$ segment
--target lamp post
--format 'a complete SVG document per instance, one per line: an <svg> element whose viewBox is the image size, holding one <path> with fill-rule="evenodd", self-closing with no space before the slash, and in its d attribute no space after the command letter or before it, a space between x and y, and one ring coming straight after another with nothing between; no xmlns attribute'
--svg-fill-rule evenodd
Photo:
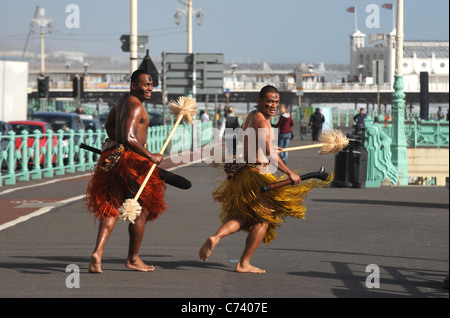
<svg viewBox="0 0 450 318"><path fill-rule="evenodd" d="M403 75L402 71L403 65L403 46L404 34L403 17L404 13L403 8L403 0L397 0L397 8L396 48L395 59L396 63L394 81L394 89L392 105L393 131L391 148L392 154L392 163L396 168L398 172L398 185L408 185L408 171L407 148L407 143L405 133L405 128L404 124L405 120L405 98L406 96L403 91L404 86L403 81Z"/></svg>
<svg viewBox="0 0 450 318"><path fill-rule="evenodd" d="M138 67L138 58L137 54L138 48L138 26L137 21L138 17L137 8L138 7L137 0L130 0L130 35L129 39L130 43L129 45L130 57L130 76Z"/></svg>
<svg viewBox="0 0 450 318"><path fill-rule="evenodd" d="M187 18L187 53L193 53L192 36L192 15L196 13L196 19L197 25L201 26L203 22L203 14L201 9L196 9L192 7L192 0L188 0L187 4L179 0L178 1L186 7L183 9L177 8L177 11L174 16L176 25L180 25L182 22L182 12Z"/></svg>
<svg viewBox="0 0 450 318"><path fill-rule="evenodd" d="M41 48L41 76L45 76L45 62L44 58L45 54L44 45L44 33L45 35L44 29L47 25L50 33L52 33L53 29L53 24L52 19L47 19L45 16L45 9L40 7L38 7L35 14L34 18L32 20L31 26L32 30L35 26L40 26Z"/></svg>

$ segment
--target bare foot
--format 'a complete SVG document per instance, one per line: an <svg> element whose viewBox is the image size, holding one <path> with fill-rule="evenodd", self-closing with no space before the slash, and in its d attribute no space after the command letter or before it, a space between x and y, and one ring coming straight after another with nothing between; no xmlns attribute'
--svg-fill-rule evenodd
<svg viewBox="0 0 450 318"><path fill-rule="evenodd" d="M241 273L254 273L261 274L266 273L266 271L253 266L249 264L247 265L242 265L239 261L235 269L235 271Z"/></svg>
<svg viewBox="0 0 450 318"><path fill-rule="evenodd" d="M155 270L155 267L151 265L147 265L139 258L135 259L127 259L125 266L131 269L138 270L136 271L150 272Z"/></svg>
<svg viewBox="0 0 450 318"><path fill-rule="evenodd" d="M89 267L88 269L89 273L103 273L102 269L101 268L101 256L95 253L93 253L90 260Z"/></svg>
<svg viewBox="0 0 450 318"><path fill-rule="evenodd" d="M201 248L199 252L199 256L201 260L206 261L207 261L213 250L217 244L219 240L218 239L214 237L209 237L211 238L208 238Z"/></svg>

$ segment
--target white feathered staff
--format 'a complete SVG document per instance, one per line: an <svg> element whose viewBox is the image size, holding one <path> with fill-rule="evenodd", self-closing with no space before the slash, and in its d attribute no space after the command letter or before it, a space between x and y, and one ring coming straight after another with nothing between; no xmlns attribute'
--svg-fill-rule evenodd
<svg viewBox="0 0 450 318"><path fill-rule="evenodd" d="M339 130L333 130L322 134L319 140L321 143L303 146L293 147L281 149L280 152L283 152L299 150L314 148L321 148L319 152L320 155L329 154L327 153L332 153L336 154L343 150L349 143L348 138Z"/></svg>
<svg viewBox="0 0 450 318"><path fill-rule="evenodd" d="M195 100L189 97L182 96L176 101L171 101L169 105L169 109L171 112L177 119L169 135L161 149L160 154L162 155L169 143L182 119L183 119L190 124L192 124L192 117L196 115L197 111L197 106ZM134 224L135 219L140 215L142 208L138 202L138 199L152 174L156 167L156 164L153 164L145 179L139 189L134 198L125 200L123 204L119 209L121 219L126 220Z"/></svg>

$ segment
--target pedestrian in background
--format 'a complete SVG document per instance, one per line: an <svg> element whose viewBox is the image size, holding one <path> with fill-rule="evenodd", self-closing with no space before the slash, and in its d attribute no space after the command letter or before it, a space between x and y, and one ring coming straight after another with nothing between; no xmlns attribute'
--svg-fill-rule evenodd
<svg viewBox="0 0 450 318"><path fill-rule="evenodd" d="M439 121L444 119L445 117L444 113L441 106L438 107L437 116L437 120Z"/></svg>
<svg viewBox="0 0 450 318"><path fill-rule="evenodd" d="M226 111L227 115L222 122L219 134L221 140L225 136L225 142L227 153L235 155L237 147L237 133L236 129L241 127L243 123L239 117L235 115L233 106L229 106ZM232 129L234 133L225 133L226 129Z"/></svg>
<svg viewBox="0 0 450 318"><path fill-rule="evenodd" d="M280 107L280 112L281 114L278 123L272 126L275 128L279 128L278 143L278 147L283 149L288 147L290 141L292 137L292 127L295 124L289 112L287 112L287 107L283 103ZM281 158L286 165L288 157L288 152L281 152L280 155Z"/></svg>
<svg viewBox="0 0 450 318"><path fill-rule="evenodd" d="M314 144L318 143L322 132L323 123L325 122L325 119L319 108L316 108L314 113L311 116L309 122L309 127L312 131L312 139Z"/></svg>
<svg viewBox="0 0 450 318"><path fill-rule="evenodd" d="M209 121L210 120L208 112L205 110L201 110L201 113L200 118L202 123L205 122Z"/></svg>

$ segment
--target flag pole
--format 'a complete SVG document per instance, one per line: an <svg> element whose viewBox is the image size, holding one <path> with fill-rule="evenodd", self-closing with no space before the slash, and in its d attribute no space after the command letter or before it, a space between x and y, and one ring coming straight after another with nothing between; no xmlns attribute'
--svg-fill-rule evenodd
<svg viewBox="0 0 450 318"><path fill-rule="evenodd" d="M393 18L392 16L393 22L393 30L396 29L395 16L395 6L392 6Z"/></svg>
<svg viewBox="0 0 450 318"><path fill-rule="evenodd" d="M357 19L357 7L355 4L354 9L355 13L354 11L355 14L355 30L358 30Z"/></svg>

